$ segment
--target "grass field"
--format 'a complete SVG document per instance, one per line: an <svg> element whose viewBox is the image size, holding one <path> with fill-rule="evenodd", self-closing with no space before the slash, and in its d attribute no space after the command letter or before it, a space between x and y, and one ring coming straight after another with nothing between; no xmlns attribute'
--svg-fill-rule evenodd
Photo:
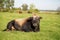
<svg viewBox="0 0 60 40"><path fill-rule="evenodd" d="M7 13L9 12L3 13L1 11L0 16L0 40L60 40L60 15L52 14L38 14L38 15L43 17L43 19L41 19L41 20L40 24L41 22L40 27L40 32L28 32L14 31L10 31L6 32L8 31L4 32L1 30L4 30L6 27L7 23L11 20L18 18L23 18L28 17L33 15L31 14L23 14L11 13Z"/></svg>

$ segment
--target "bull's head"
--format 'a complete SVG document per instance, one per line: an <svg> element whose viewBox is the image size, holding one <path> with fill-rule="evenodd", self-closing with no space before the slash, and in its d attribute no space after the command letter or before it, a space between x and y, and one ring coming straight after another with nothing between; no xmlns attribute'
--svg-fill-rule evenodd
<svg viewBox="0 0 60 40"><path fill-rule="evenodd" d="M42 19L42 17L38 16L33 16L31 17L30 17L28 21L32 23L30 24L33 26L31 26L34 32L41 30L39 28L40 23L40 19Z"/></svg>
<svg viewBox="0 0 60 40"><path fill-rule="evenodd" d="M35 32L40 30L39 25L40 27L40 19L42 19L42 17L38 16L33 16L32 19L32 24L34 28L34 30Z"/></svg>
<svg viewBox="0 0 60 40"><path fill-rule="evenodd" d="M39 25L40 21L40 20L42 17L37 16L33 16L32 23L34 27L37 27Z"/></svg>

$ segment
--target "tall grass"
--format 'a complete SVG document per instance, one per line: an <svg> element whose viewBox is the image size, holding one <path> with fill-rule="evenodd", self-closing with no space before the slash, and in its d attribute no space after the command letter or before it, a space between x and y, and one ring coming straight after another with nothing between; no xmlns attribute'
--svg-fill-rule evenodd
<svg viewBox="0 0 60 40"><path fill-rule="evenodd" d="M1 11L0 16L0 40L60 40L60 15L52 14L37 14L42 17L44 18L41 19L40 26L40 32L28 32L14 31L10 31L2 32L4 31L1 31L5 29L8 22L14 19L19 18L23 18L28 17L33 15L31 14L25 14L11 13L7 13L9 12L3 13Z"/></svg>

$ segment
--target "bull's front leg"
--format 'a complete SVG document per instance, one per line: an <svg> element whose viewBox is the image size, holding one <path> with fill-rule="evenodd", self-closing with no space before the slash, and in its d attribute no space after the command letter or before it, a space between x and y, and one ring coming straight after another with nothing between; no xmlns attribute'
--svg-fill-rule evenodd
<svg viewBox="0 0 60 40"><path fill-rule="evenodd" d="M39 24L36 28L35 26L34 32L36 32L40 31L40 27Z"/></svg>

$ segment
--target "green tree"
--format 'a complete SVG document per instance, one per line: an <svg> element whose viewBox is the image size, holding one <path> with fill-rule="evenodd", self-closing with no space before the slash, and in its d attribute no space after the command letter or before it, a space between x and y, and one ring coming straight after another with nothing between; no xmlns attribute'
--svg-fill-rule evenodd
<svg viewBox="0 0 60 40"><path fill-rule="evenodd" d="M34 4L30 4L30 8L28 12L29 13L35 12L36 13L40 12L35 6Z"/></svg>
<svg viewBox="0 0 60 40"><path fill-rule="evenodd" d="M0 10L1 12L4 7L4 0L0 0Z"/></svg>
<svg viewBox="0 0 60 40"><path fill-rule="evenodd" d="M14 4L14 0L0 0L0 11L7 10L7 11L11 9L13 9Z"/></svg>
<svg viewBox="0 0 60 40"><path fill-rule="evenodd" d="M13 8L14 4L14 0L10 0L10 7Z"/></svg>
<svg viewBox="0 0 60 40"><path fill-rule="evenodd" d="M4 4L7 9L12 9L14 5L14 0L5 0Z"/></svg>
<svg viewBox="0 0 60 40"><path fill-rule="evenodd" d="M28 10L28 5L26 4L22 4L22 10L24 11Z"/></svg>
<svg viewBox="0 0 60 40"><path fill-rule="evenodd" d="M35 14L36 13L40 12L40 10L36 9L34 9Z"/></svg>
<svg viewBox="0 0 60 40"><path fill-rule="evenodd" d="M32 12L30 13L34 12L35 8L35 5L34 4L30 4L30 7L29 12Z"/></svg>

